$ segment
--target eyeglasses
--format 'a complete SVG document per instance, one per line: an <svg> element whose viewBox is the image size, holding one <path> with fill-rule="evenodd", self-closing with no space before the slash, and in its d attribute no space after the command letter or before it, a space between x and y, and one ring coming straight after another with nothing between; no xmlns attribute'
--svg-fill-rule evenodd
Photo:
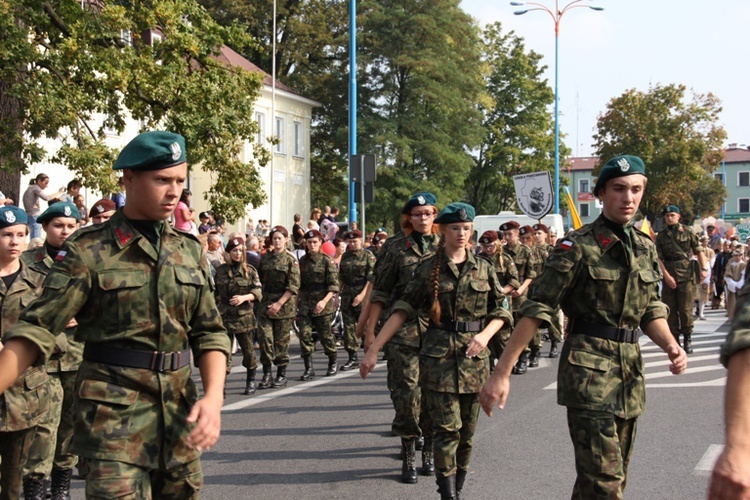
<svg viewBox="0 0 750 500"><path fill-rule="evenodd" d="M423 219L427 219L433 216L435 214L432 212L419 212L415 213L411 213L410 216L411 218L415 218L415 219L419 218Z"/></svg>

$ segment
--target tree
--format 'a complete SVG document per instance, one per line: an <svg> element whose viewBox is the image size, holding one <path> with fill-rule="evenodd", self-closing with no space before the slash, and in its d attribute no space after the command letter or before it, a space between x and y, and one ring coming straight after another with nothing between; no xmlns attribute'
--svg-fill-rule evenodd
<svg viewBox="0 0 750 500"><path fill-rule="evenodd" d="M253 44L242 27L220 27L195 0L171 0L138 2L116 1L52 2L36 0L5 0L0 6L3 37L0 41L0 166L9 172L27 171L27 165L45 160L66 164L85 185L104 192L113 192L116 180L111 168L116 153L105 144L105 127L123 132L128 116L140 121L146 129L168 129L186 136L189 163L200 163L215 179L207 197L213 208L231 222L244 215L246 204L258 205L265 201L256 166L239 160L244 143L251 142L258 129L252 110L259 93L262 77L225 64L218 56L224 43L241 48ZM39 141L43 137L60 140L64 146L50 159ZM268 158L268 153L256 145L255 163L262 166Z"/></svg>
<svg viewBox="0 0 750 500"><path fill-rule="evenodd" d="M670 84L651 86L646 93L632 88L610 101L605 112L598 117L594 148L603 161L620 154L630 154L640 156L645 161L648 186L641 207L641 212L654 222L668 203L680 206L683 221L689 222L698 214L711 214L718 210L726 197L726 191L721 183L711 175L723 158L722 144L726 137L725 131L718 124L719 114L722 110L720 102L714 95L693 93L688 100L685 85Z"/></svg>
<svg viewBox="0 0 750 500"><path fill-rule="evenodd" d="M540 65L542 56L532 51L527 52L522 40L512 32L504 34L500 22L486 27L483 36L483 56L487 97L481 102L480 109L484 117L483 125L485 136L476 154L474 167L466 180L465 186L469 203L473 204L479 214L495 214L502 210L514 210L517 203L512 175L554 169L554 146L553 115L548 108L554 101L554 93L542 77L545 67ZM563 144L561 148L561 156L567 155L567 151Z"/></svg>

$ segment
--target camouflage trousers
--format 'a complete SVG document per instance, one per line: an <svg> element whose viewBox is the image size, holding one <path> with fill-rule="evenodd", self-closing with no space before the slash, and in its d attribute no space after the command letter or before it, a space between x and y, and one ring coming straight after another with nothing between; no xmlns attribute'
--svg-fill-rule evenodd
<svg viewBox="0 0 750 500"><path fill-rule="evenodd" d="M335 358L337 353L337 349L331 326L332 314L325 314L320 316L302 315L298 316L299 334L299 340L302 358L311 355L314 351L315 346L313 341L312 332L314 328L323 347L326 355L330 358Z"/></svg>
<svg viewBox="0 0 750 500"><path fill-rule="evenodd" d="M356 353L359 347L359 343L356 334L356 327L358 319L362 309L361 303L359 306L355 307L350 304L354 297L345 296L341 296L341 310L344 327L344 346L347 352Z"/></svg>
<svg viewBox="0 0 750 500"><path fill-rule="evenodd" d="M473 446L473 439L476 429L480 411L479 394L475 393L464 394L446 393L424 389L424 400L427 411L431 416L434 439L434 461L437 477L443 477L455 475L457 469L468 470Z"/></svg>
<svg viewBox="0 0 750 500"><path fill-rule="evenodd" d="M60 379L63 390L63 398L60 422L58 426L54 458L54 467L61 469L73 469L78 462L78 458L76 454L72 452L72 443L74 431L75 415L75 396L77 371L60 372Z"/></svg>
<svg viewBox="0 0 750 500"><path fill-rule="evenodd" d="M419 348L396 344L388 342L386 346L387 364L387 384L394 407L395 415L392 425L392 431L401 438L408 439L415 439L423 435L432 435L432 428L429 413L426 406L423 402L424 394L419 385Z"/></svg>
<svg viewBox="0 0 750 500"><path fill-rule="evenodd" d="M258 317L258 324L257 335L260 351L261 364L269 367L272 363L278 367L288 366L289 362L290 333L292 326L292 319L274 319L262 315Z"/></svg>
<svg viewBox="0 0 750 500"><path fill-rule="evenodd" d="M203 479L200 460L196 459L192 461L167 470L152 470L127 463L95 459L87 459L87 464L89 471L86 476L86 498L90 500L116 498L121 500L150 499L154 498L163 499L198 499L203 483Z"/></svg>
<svg viewBox="0 0 750 500"><path fill-rule="evenodd" d="M0 432L0 500L15 500L20 497L22 490L22 483L24 475L24 465L27 461L29 450L33 441L35 433L35 426L24 430L9 432Z"/></svg>
<svg viewBox="0 0 750 500"><path fill-rule="evenodd" d="M671 332L678 341L681 334L691 334L693 330L693 322L692 309L694 298L694 284L690 281L677 283L675 290L670 288L664 283L662 290L662 300L669 308L669 316L667 320Z"/></svg>
<svg viewBox="0 0 750 500"><path fill-rule="evenodd" d="M46 477L50 476L54 460L58 429L61 419L64 397L64 392L59 372L53 372L49 374L50 388L50 409L47 417L35 427L35 431L24 469L24 477L33 475L34 476Z"/></svg>
<svg viewBox="0 0 750 500"><path fill-rule="evenodd" d="M242 366L248 369L257 369L258 363L254 347L254 330L244 332L228 332L230 339L230 346L232 343L232 339L236 337L242 353ZM227 358L227 374L231 373L232 365L232 355L231 352Z"/></svg>
<svg viewBox="0 0 750 500"><path fill-rule="evenodd" d="M496 333L489 341L487 346L490 352L491 366L494 365L494 361L500 358L510 338L512 331L506 328Z"/></svg>
<svg viewBox="0 0 750 500"><path fill-rule="evenodd" d="M567 408L569 431L574 448L577 477L571 499L589 499L596 498L621 499L626 485L628 467L636 434L637 418L624 419L607 412Z"/></svg>

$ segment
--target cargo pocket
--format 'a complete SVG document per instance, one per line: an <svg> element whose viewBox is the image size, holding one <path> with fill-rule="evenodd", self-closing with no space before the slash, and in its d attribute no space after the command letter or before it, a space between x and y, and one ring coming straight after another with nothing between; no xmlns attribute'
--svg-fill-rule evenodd
<svg viewBox="0 0 750 500"><path fill-rule="evenodd" d="M174 302L170 302L167 306L174 309L179 320L183 321L187 321L191 318L193 309L197 304L201 288L206 284L206 282L200 268L191 268L184 266L174 266L175 277L178 286L175 292Z"/></svg>
<svg viewBox="0 0 750 500"><path fill-rule="evenodd" d="M571 349L568 355L566 365L561 370L561 385L559 389L565 393L565 399L583 403L587 403L599 405L610 400L612 396L611 391L612 380L608 375L613 363L610 358L586 351Z"/></svg>
<svg viewBox="0 0 750 500"><path fill-rule="evenodd" d="M144 300L144 296L149 292L143 289L149 279L145 270L127 271L114 269L98 272L98 283L101 293L99 298L100 310L107 311L108 315L102 315L101 320L109 325L109 329L121 331L123 327L140 330L147 325L150 319L148 308L150 301Z"/></svg>
<svg viewBox="0 0 750 500"><path fill-rule="evenodd" d="M595 305L597 309L609 311L615 311L620 305L615 303L616 299L615 295L612 291L615 289L616 283L620 278L621 274L620 270L594 266L589 266L588 269L592 280L590 286L594 288L589 290L588 297L595 296Z"/></svg>
<svg viewBox="0 0 750 500"><path fill-rule="evenodd" d="M139 391L102 381L91 379L84 379L79 386L76 429L77 433L86 433L84 440L98 443L98 448L103 449L121 451L124 446L117 441L130 440L132 420L135 415L134 407L139 395Z"/></svg>

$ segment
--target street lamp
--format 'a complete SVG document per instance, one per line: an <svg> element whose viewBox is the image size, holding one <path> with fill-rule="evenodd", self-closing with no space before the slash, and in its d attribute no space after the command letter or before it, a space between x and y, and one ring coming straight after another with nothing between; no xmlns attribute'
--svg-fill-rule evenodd
<svg viewBox="0 0 750 500"><path fill-rule="evenodd" d="M559 113L558 109L559 105L558 84L558 46L560 22L565 13L575 8L587 8L597 11L603 11L603 7L580 4L585 0L576 0L572 1L560 9L558 0L555 0L555 6L554 11L545 5L537 2L519 2L513 1L509 4L513 6L532 6L531 8L515 11L514 15L522 15L532 11L543 11L548 13L552 17L555 27L555 86L554 93L555 97L554 108L554 132L555 136L554 157L554 181L555 203L555 214L560 214L559 204L560 182L559 141Z"/></svg>

